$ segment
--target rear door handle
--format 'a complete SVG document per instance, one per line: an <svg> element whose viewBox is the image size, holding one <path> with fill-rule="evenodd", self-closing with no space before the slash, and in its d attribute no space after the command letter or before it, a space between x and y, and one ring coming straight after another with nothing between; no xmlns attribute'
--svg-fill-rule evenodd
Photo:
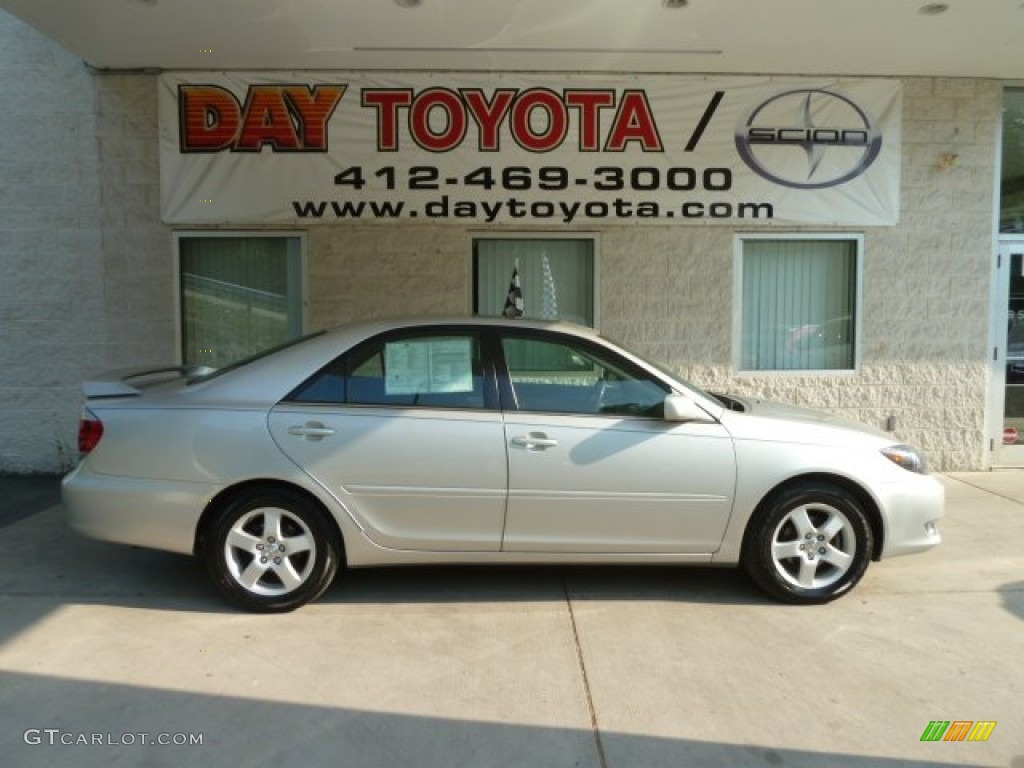
<svg viewBox="0 0 1024 768"><path fill-rule="evenodd" d="M538 432L532 432L524 436L515 436L511 438L511 442L515 445L524 447L528 450L535 451L541 451L558 445L558 440L547 437L546 433Z"/></svg>
<svg viewBox="0 0 1024 768"><path fill-rule="evenodd" d="M288 428L288 435L303 437L311 441L317 441L321 440L325 437L335 435L335 430L326 426L320 422L311 421L303 425L293 425Z"/></svg>

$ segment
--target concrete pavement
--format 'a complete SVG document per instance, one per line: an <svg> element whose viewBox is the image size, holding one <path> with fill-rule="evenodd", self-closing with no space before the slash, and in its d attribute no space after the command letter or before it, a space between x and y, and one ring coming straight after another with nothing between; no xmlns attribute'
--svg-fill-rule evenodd
<svg viewBox="0 0 1024 768"><path fill-rule="evenodd" d="M256 616L236 612L216 598L197 564L187 558L84 540L67 530L52 496L53 480L18 494L0 477L0 553L0 764L14 766L271 766L287 761L313 766L582 766L632 768L651 766L1024 766L1024 471L946 475L948 507L943 546L931 553L873 564L857 591L827 606L799 609L764 599L738 571L698 568L517 568L376 570L348 573L318 602L290 615ZM988 742L920 742L923 731L933 721L997 721Z"/></svg>

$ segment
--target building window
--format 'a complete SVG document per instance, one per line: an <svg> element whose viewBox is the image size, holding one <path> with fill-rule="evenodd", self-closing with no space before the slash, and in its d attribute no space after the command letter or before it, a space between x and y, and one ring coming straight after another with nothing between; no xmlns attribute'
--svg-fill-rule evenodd
<svg viewBox="0 0 1024 768"><path fill-rule="evenodd" d="M514 270L518 275L522 300L522 316L531 319L565 320L592 327L596 325L595 306L595 240L591 238L480 237L473 240L474 313L485 316L501 316L504 309Z"/></svg>
<svg viewBox="0 0 1024 768"><path fill-rule="evenodd" d="M1000 232L1005 233L1024 233L1024 88L1009 88L1004 91L1000 209Z"/></svg>
<svg viewBox="0 0 1024 768"><path fill-rule="evenodd" d="M764 237L746 236L738 239L738 305L740 309L738 336L738 369L750 371L804 371L849 370L857 368L858 304L862 239L847 235L837 236Z"/></svg>
<svg viewBox="0 0 1024 768"><path fill-rule="evenodd" d="M293 235L227 235L206 233L176 235L179 260L182 355L184 364L221 367L300 336L302 332L302 237Z"/></svg>

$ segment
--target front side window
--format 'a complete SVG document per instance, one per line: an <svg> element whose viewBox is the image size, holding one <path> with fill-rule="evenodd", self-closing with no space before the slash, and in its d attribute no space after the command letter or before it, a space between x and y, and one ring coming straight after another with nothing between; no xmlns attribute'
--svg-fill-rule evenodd
<svg viewBox="0 0 1024 768"><path fill-rule="evenodd" d="M473 241L474 313L485 316L500 316L505 314L513 277L517 280L522 317L530 319L563 320L593 327L596 323L594 298L596 282L595 267L595 242L593 238L478 238Z"/></svg>
<svg viewBox="0 0 1024 768"><path fill-rule="evenodd" d="M628 361L619 358L609 351L576 341L509 334L502 339L502 346L510 380L518 408L525 411L617 416L662 417L667 388L653 380Z"/></svg>
<svg viewBox="0 0 1024 768"><path fill-rule="evenodd" d="M747 371L794 371L851 370L856 367L857 296L860 255L860 238L811 237L798 239L741 238L738 269L740 314L739 327L739 369Z"/></svg>
<svg viewBox="0 0 1024 768"><path fill-rule="evenodd" d="M484 379L479 340L475 334L391 336L370 341L334 361L298 388L288 399L293 402L384 406L481 409L485 407Z"/></svg>
<svg viewBox="0 0 1024 768"><path fill-rule="evenodd" d="M180 295L183 362L188 365L206 365L219 368L300 337L302 333L302 311L301 236L291 236L182 234L176 238L180 262Z"/></svg>

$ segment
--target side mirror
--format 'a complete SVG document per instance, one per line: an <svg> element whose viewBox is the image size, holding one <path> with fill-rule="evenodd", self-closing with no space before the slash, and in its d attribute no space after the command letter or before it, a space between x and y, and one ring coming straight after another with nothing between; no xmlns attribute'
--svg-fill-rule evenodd
<svg viewBox="0 0 1024 768"><path fill-rule="evenodd" d="M664 407L664 420L672 422L708 421L710 416L692 400L684 395L670 394L665 398Z"/></svg>

